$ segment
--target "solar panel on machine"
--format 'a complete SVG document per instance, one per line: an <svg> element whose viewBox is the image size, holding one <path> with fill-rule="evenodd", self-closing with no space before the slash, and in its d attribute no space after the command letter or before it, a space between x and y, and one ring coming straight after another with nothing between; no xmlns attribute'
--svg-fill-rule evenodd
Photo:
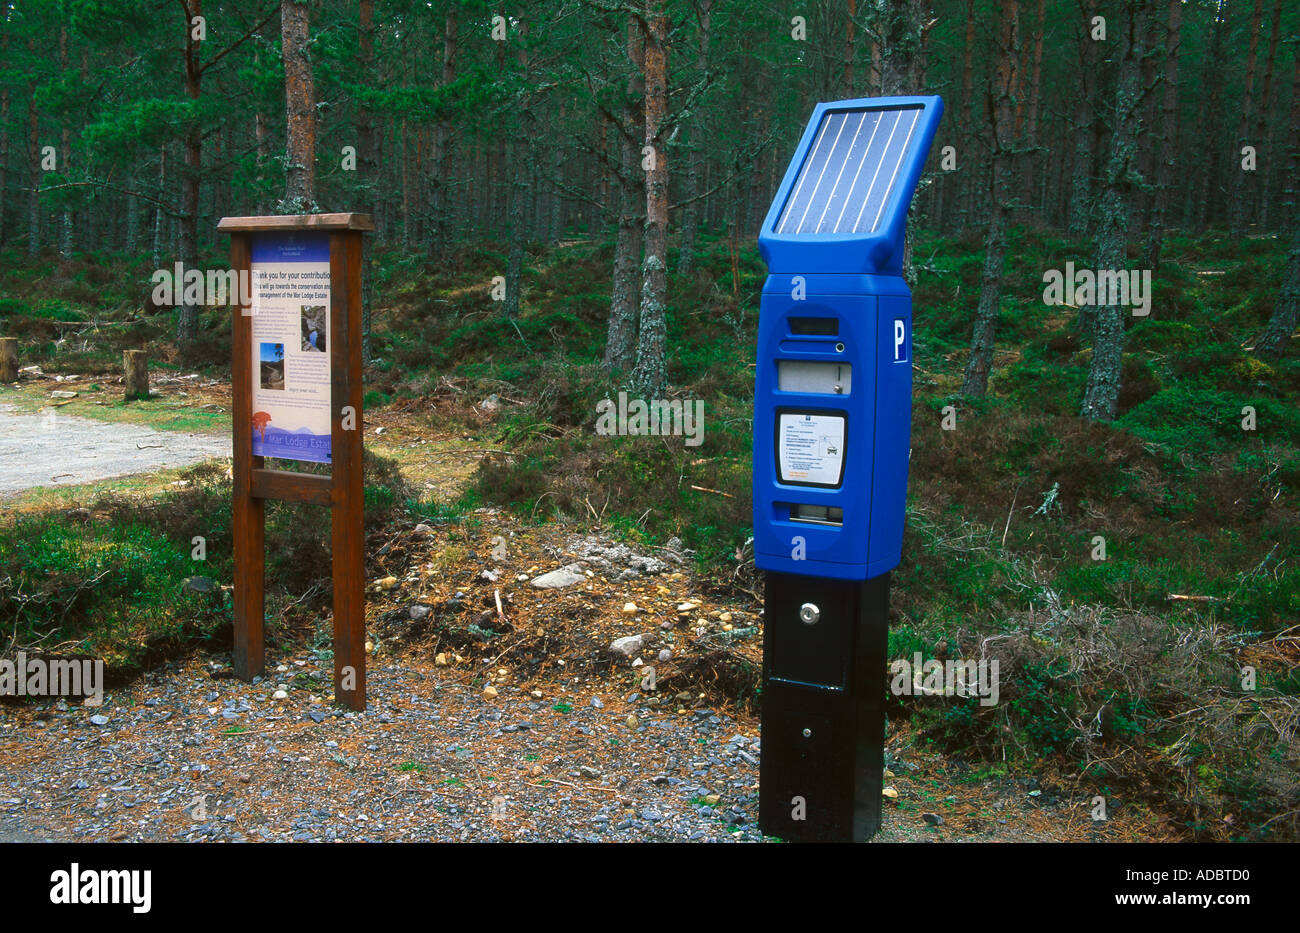
<svg viewBox="0 0 1300 933"><path fill-rule="evenodd" d="M906 107L897 109L830 111L824 115L774 232L781 235L809 235L846 233L872 233L877 230L919 123L921 107Z"/></svg>

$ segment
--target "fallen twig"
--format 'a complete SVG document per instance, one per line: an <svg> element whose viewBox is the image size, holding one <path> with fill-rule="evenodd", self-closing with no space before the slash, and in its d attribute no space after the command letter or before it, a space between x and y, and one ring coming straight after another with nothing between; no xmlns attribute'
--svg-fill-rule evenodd
<svg viewBox="0 0 1300 933"><path fill-rule="evenodd" d="M690 488L697 491L705 492L720 495L729 498L734 498L733 494L723 491L691 484Z"/></svg>
<svg viewBox="0 0 1300 933"><path fill-rule="evenodd" d="M618 793L618 789L606 787L602 785L580 785L555 779L547 779L548 784L537 784L530 782L523 782L528 786L544 788L552 784L554 784L581 789L593 789L600 790L612 793Z"/></svg>

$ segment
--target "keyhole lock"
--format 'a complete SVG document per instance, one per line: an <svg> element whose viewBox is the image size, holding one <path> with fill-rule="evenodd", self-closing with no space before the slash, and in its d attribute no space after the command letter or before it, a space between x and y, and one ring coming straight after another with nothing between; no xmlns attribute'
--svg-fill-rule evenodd
<svg viewBox="0 0 1300 933"><path fill-rule="evenodd" d="M799 613L799 617L805 624L812 625L817 623L820 618L820 610L815 604L809 603L804 603L800 608Z"/></svg>

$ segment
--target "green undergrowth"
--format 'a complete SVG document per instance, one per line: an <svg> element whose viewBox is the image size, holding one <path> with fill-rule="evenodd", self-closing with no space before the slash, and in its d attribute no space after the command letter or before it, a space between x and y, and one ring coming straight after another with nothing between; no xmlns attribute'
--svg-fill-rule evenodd
<svg viewBox="0 0 1300 933"><path fill-rule="evenodd" d="M110 678L117 683L166 657L204 647L228 646L231 632L230 585L233 579L230 478L225 464L209 462L181 472L178 486L156 496L101 495L74 507L22 513L0 524L0 626L11 635L8 653L19 650L88 655L106 660ZM267 503L265 524L266 636L271 644L296 639L312 626L315 613L328 610L330 595L330 530L328 509L274 501ZM369 534L401 521L454 520L457 513L416 497L392 463L367 453L364 466L365 525Z"/></svg>
<svg viewBox="0 0 1300 933"><path fill-rule="evenodd" d="M1078 419L1091 351L1073 310L1042 303L1044 270L1090 266L1090 246L1030 228L1012 229L988 398L969 401L959 393L984 258L980 231L953 237L914 235L915 386L905 549L894 579L890 657L999 658L1002 700L991 708L961 698L891 698L891 716L918 716L926 740L971 756L1076 774L1109 797L1158 810L1191 839L1280 839L1300 836L1294 733L1300 702L1298 660L1283 635L1300 617L1300 359L1264 364L1249 352L1270 314L1285 260L1285 244L1271 237L1171 236L1155 276L1151 315L1129 320L1118 418L1108 425ZM490 288L507 263L503 244L466 245L436 259L376 248L374 360L365 373L368 408L429 406L430 427L458 429L489 447L465 500L505 506L531 522L562 518L644 544L679 537L696 552L703 585L737 597L760 590L750 548L751 427L758 297L765 271L752 244L701 235L690 275L669 274L667 398L704 406L702 444L677 437L605 437L595 432L599 403L616 399L627 378L602 366L613 242L597 239L528 250L519 317L510 320ZM64 516L17 520L7 534L0 621L23 641L95 638L133 664L148 656L150 618L160 639L222 638L229 611L220 596L179 592L180 581L199 572L228 583L224 480L208 476L148 507L94 507L89 523ZM268 513L268 581L275 581L269 613L274 638L326 597L324 512ZM74 264L22 274L0 294L0 327L46 340L51 361L83 363L70 341L57 342L58 328L85 318L80 279L95 274ZM456 507L417 502L393 480L368 480L368 520L455 520ZM201 325L219 369L228 322L206 310ZM205 569L189 567L189 540L198 533L211 536ZM108 567L115 586L99 594L77 586ZM148 325L162 342L175 324L165 311ZM36 562L71 569L46 579Z"/></svg>

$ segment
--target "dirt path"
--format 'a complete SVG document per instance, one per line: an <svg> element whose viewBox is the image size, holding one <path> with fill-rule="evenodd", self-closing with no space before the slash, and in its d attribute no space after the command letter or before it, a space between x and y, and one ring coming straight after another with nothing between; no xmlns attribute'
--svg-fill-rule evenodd
<svg viewBox="0 0 1300 933"><path fill-rule="evenodd" d="M224 437L156 430L138 425L104 422L54 413L45 415L0 411L0 497L36 487L76 485L113 477L153 472L163 468L184 466L212 457L230 457L230 440Z"/></svg>

